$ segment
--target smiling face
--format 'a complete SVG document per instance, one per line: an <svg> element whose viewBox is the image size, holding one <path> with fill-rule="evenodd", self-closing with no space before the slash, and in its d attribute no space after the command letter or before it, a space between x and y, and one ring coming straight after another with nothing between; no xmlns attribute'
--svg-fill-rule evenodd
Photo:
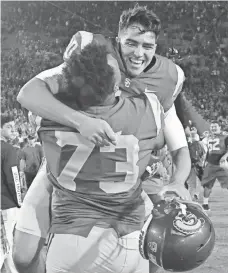
<svg viewBox="0 0 228 273"><path fill-rule="evenodd" d="M119 32L118 38L120 43L122 56L123 60L125 63L129 76L135 77L142 73L145 69L151 62L156 50L157 45L156 42L156 38L155 34L151 31L144 31L144 27L137 23L135 23L124 29Z"/></svg>
<svg viewBox="0 0 228 273"><path fill-rule="evenodd" d="M210 126L210 130L212 134L220 134L221 130L221 126L220 128L219 124L215 123L212 123Z"/></svg>

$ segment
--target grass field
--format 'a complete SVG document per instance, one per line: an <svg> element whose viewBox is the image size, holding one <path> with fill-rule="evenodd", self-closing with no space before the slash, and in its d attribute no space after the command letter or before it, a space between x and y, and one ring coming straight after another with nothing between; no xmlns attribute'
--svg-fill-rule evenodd
<svg viewBox="0 0 228 273"><path fill-rule="evenodd" d="M214 225L216 234L216 243L212 254L204 264L197 268L191 271L187 271L190 273L228 273L228 190L221 189L218 183L217 183L214 188L210 199L211 215L210 217ZM157 273L164 273L168 271L161 270Z"/></svg>

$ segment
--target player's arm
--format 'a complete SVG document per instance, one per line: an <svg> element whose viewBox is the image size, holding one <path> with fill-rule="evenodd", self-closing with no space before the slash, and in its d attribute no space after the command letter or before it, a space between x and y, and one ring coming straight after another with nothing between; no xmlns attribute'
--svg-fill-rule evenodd
<svg viewBox="0 0 228 273"><path fill-rule="evenodd" d="M173 105L166 114L165 119L165 125L164 130L165 140L169 150L171 153L173 161L175 168L171 181L179 181L179 183L184 184L190 172L191 167L191 163L189 151L187 142L184 130L182 125L178 117L177 117L174 105Z"/></svg>
<svg viewBox="0 0 228 273"><path fill-rule="evenodd" d="M50 210L52 191L53 187L49 181L46 172L46 163L40 169L37 174L25 197L17 219L16 227L14 236L13 253L13 259L19 273L44 273L45 271L46 249L43 248L50 228Z"/></svg>
<svg viewBox="0 0 228 273"><path fill-rule="evenodd" d="M115 135L109 124L104 121L105 120L91 118L81 113L76 111L65 105L56 99L53 95L59 92L59 83L56 77L54 69L42 73L48 72L49 76L45 76L41 73L36 77L33 78L27 83L23 86L18 95L17 99L20 104L27 109L41 117L46 118L73 128L76 128L81 134L92 142L99 145L99 143L107 145L110 141L115 145Z"/></svg>
<svg viewBox="0 0 228 273"><path fill-rule="evenodd" d="M184 184L188 177L190 172L191 167L191 163L189 151L185 134L183 127L181 123L176 114L174 104L166 114L165 119L164 134L166 143L170 152L172 156L174 166L174 170L168 186L165 186L161 193L162 194L168 191L173 191L175 192L184 199L189 199L190 197L189 192L184 189Z"/></svg>

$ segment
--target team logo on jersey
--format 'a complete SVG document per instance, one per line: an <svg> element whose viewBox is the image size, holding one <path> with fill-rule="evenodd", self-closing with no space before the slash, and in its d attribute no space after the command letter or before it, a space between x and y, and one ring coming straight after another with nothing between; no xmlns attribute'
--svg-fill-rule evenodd
<svg viewBox="0 0 228 273"><path fill-rule="evenodd" d="M205 220L201 218L197 218L194 214L190 212L186 212L186 214L184 214L181 212L179 212L177 216L175 218L173 222L173 225L176 230L186 235L190 235L195 233L204 225L205 221Z"/></svg>
<svg viewBox="0 0 228 273"><path fill-rule="evenodd" d="M126 78L125 81L124 85L125 83L125 87L130 87L131 80L128 78Z"/></svg>

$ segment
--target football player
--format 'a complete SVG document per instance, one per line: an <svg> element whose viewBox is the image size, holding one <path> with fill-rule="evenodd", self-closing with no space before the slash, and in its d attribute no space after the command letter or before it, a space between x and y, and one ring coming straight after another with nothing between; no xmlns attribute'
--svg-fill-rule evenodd
<svg viewBox="0 0 228 273"><path fill-rule="evenodd" d="M143 7L137 7L123 13L121 17L118 39L113 41L105 39L102 35L94 35L91 33L81 31L74 35L64 55L65 62L70 57L73 52L80 52L86 44L94 42L98 43L109 44L110 53L117 59L121 70L121 92L122 96L127 96L140 93L155 94L163 105L166 111L165 125L164 132L169 147L172 152L174 161L177 167L171 179L172 184L163 190L177 191L183 198L186 198L186 193L183 186L190 170L190 159L186 141L183 129L176 115L173 102L180 91L184 78L183 71L177 66L169 60L155 54L157 37L160 29L160 21L152 12ZM115 142L115 135L112 131L110 125L103 120L99 119L93 119L79 112L73 110L54 98L53 94L58 94L64 81L62 75L63 65L56 68L46 71L37 76L24 86L20 92L18 99L21 104L28 109L39 115L62 124L75 128L86 138L97 144L109 144L104 139ZM18 224L17 228L23 232L16 238L16 245L21 245L24 241L28 241L27 234L35 235L38 242L40 242L40 236L45 236L40 233L39 228L39 222L36 227L36 232L31 231L33 227L28 227L24 229ZM27 208L28 206L36 217L38 212L35 207L40 203L31 198L27 198ZM25 264L29 263L29 259L33 260L33 253L30 247L30 252L25 257L23 261ZM44 172L40 172L39 177L40 181L48 181ZM43 182L39 182L40 187ZM31 202L35 201L35 206ZM25 219L29 213L25 214Z"/></svg>
<svg viewBox="0 0 228 273"><path fill-rule="evenodd" d="M127 96L144 93L154 93L158 98L164 108L166 117L165 122L165 129L171 133L175 134L175 144L172 151L173 161L176 167L173 175L171 179L172 185L180 182L184 182L190 170L190 159L186 141L182 126L177 117L173 103L181 90L184 79L184 74L181 68L168 59L155 54L157 44L157 40L160 30L160 20L153 12L145 7L138 6L123 12L120 18L118 37L115 39L107 39L103 36L90 33L84 31L80 31L73 36L64 54L64 61L75 51L80 52L85 43L96 41L100 43L108 44L110 52L117 60L121 71L121 77L120 90L122 96ZM63 64L58 67L44 72L35 77L23 87L18 96L18 101L27 109L38 115L75 128L84 136L96 144L107 144L107 140L115 140L114 132L111 132L111 127L102 120L98 119L96 120L81 114L60 103L52 94L58 93L60 88L61 76Z"/></svg>
<svg viewBox="0 0 228 273"><path fill-rule="evenodd" d="M145 219L144 203L141 194L142 189L140 178L150 159L151 152L155 149L156 143L164 138L162 129L163 117L163 110L156 96L152 94L143 94L129 98L114 97L114 73L118 68L116 61L110 54L107 59L106 47L90 43L80 54L74 53L66 62L63 72L66 84L56 96L59 100L73 108L84 112L90 116L99 116L108 122L117 133L117 144L106 147L97 147L75 130L48 120L42 120L39 133L45 153L49 179L54 186L52 197L52 220L50 232L54 234L49 245L46 264L46 273L65 272L117 272L125 268L125 272L149 273L149 263L140 256L138 246L139 233Z"/></svg>
<svg viewBox="0 0 228 273"><path fill-rule="evenodd" d="M207 137L207 141L206 145L207 149L207 164L204 170L202 181L202 185L204 189L203 207L206 212L210 212L209 202L209 198L216 179L218 180L222 188L228 188L228 171L223 167L224 161L227 161L228 155L228 136L221 133L221 128L217 122L213 122L210 127L211 135Z"/></svg>

